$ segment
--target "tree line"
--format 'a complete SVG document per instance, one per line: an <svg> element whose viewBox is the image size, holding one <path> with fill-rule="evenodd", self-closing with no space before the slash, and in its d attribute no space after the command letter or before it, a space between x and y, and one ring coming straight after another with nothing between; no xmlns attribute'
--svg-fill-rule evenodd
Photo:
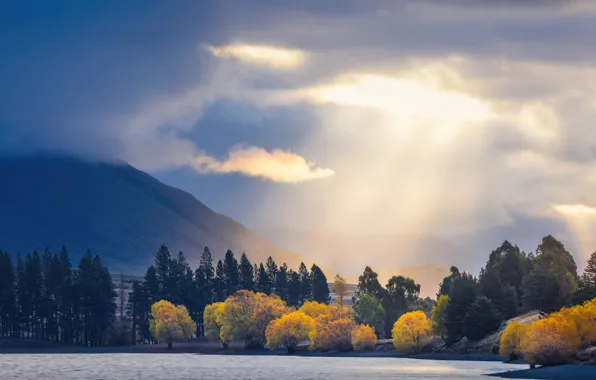
<svg viewBox="0 0 596 380"><path fill-rule="evenodd" d="M115 301L116 294L110 273L99 257L87 252L81 259L77 268L73 268L67 251L64 247L60 253L51 253L48 249L41 255L35 252L24 257L19 254L14 264L12 257L7 253L0 251L0 338L13 337L54 341L58 343L73 345L96 346L106 344L106 333L115 319L116 307Z"/></svg>
<svg viewBox="0 0 596 380"><path fill-rule="evenodd" d="M154 265L148 268L142 282L134 282L129 297L127 311L132 324L132 342L141 341L153 341L153 336L150 330L151 306L157 302L163 300L179 305L184 305L189 312L192 319L197 322L196 336L204 336L203 315L206 306L214 303L223 301L240 290L254 291L269 295L275 294L289 306L297 306L307 301L329 302L329 287L324 272L314 263L309 270L303 262L295 272L284 263L280 267L270 256L265 263L252 264L245 253L241 254L239 263L232 251L228 250L223 258L214 265L210 250L206 247L201 255L198 268L193 272L181 251L173 258L166 246L162 246L156 253Z"/></svg>

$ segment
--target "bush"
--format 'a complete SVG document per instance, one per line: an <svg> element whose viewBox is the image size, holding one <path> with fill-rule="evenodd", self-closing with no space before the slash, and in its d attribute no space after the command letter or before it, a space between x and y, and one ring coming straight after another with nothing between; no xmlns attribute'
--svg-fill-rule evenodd
<svg viewBox="0 0 596 380"><path fill-rule="evenodd" d="M421 310L404 314L395 323L392 332L393 341L394 345L397 350L410 350L419 351L430 341L431 333L431 328L429 320Z"/></svg>
<svg viewBox="0 0 596 380"><path fill-rule="evenodd" d="M574 323L563 318L549 316L548 318L542 319L535 322L530 325L526 333L521 340L521 350L525 361L531 365L554 365L567 363L581 345L581 341L580 336Z"/></svg>
<svg viewBox="0 0 596 380"><path fill-rule="evenodd" d="M466 315L464 322L464 334L469 340L476 341L481 339L499 328L502 318L496 306L487 297L479 296L475 300L470 307Z"/></svg>
<svg viewBox="0 0 596 380"><path fill-rule="evenodd" d="M332 320L324 316L317 318L315 326L310 335L310 338L312 342L312 347L326 351L333 350L344 351L348 351L352 349L352 331L354 327L354 321L350 318L343 318Z"/></svg>
<svg viewBox="0 0 596 380"><path fill-rule="evenodd" d="M526 333L529 327L518 322L513 321L508 324L500 339L500 347L499 354L505 356L509 356L511 360L516 360L521 357L522 353L521 348L521 342Z"/></svg>
<svg viewBox="0 0 596 380"><path fill-rule="evenodd" d="M549 316L551 318L560 318L571 322L576 326L581 342L581 346L589 346L596 342L596 300L586 302L582 305L575 306L570 308L563 308L558 313L554 313Z"/></svg>
<svg viewBox="0 0 596 380"><path fill-rule="evenodd" d="M355 351L362 351L373 350L377 342L377 338L373 329L368 325L358 325L353 329L352 334L352 345Z"/></svg>
<svg viewBox="0 0 596 380"><path fill-rule="evenodd" d="M315 322L313 318L301 312L291 312L293 313L283 315L279 318L271 321L267 327L266 332L267 347L271 350L274 350L281 346L285 347L289 353L293 353L299 344L308 340L310 333L314 327Z"/></svg>

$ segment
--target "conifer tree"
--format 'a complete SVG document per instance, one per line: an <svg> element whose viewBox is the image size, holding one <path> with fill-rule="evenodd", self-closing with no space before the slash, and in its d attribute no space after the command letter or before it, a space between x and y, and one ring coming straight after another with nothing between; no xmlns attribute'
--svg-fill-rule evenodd
<svg viewBox="0 0 596 380"><path fill-rule="evenodd" d="M259 267L258 274L258 278L256 286L258 290L259 291L269 295L271 294L272 286L270 278L265 268L262 263L261 263Z"/></svg>
<svg viewBox="0 0 596 380"><path fill-rule="evenodd" d="M254 280L254 276L253 267L245 253L243 253L240 260L239 269L239 277L240 289L255 291Z"/></svg>
<svg viewBox="0 0 596 380"><path fill-rule="evenodd" d="M313 288L313 301L316 301L320 303L329 303L330 298L330 294L329 285L326 277L321 269L315 264L311 268L311 272Z"/></svg>
<svg viewBox="0 0 596 380"><path fill-rule="evenodd" d="M156 254L155 261L155 269L158 282L160 299L172 301L171 296L174 292L174 289L171 289L172 282L171 277L171 269L172 259L168 249L164 244L158 250Z"/></svg>
<svg viewBox="0 0 596 380"><path fill-rule="evenodd" d="M475 300L478 292L476 279L468 274L464 273L459 277L455 277L450 287L449 298L445 314L445 325L447 332L447 343L454 343L463 337L465 324L464 320L470 306Z"/></svg>
<svg viewBox="0 0 596 380"><path fill-rule="evenodd" d="M229 296L234 294L239 288L239 269L237 260L236 260L232 251L228 250L225 255L223 264L224 276L224 285L225 299Z"/></svg>
<svg viewBox="0 0 596 380"><path fill-rule="evenodd" d="M216 266L215 274L214 287L214 302L223 302L226 297L226 278L223 263L220 259Z"/></svg>
<svg viewBox="0 0 596 380"><path fill-rule="evenodd" d="M299 275L301 283L301 291L300 302L301 304L307 301L312 300L313 294L312 295L313 288L312 279L310 273L307 268L305 264L302 262L299 267Z"/></svg>
<svg viewBox="0 0 596 380"><path fill-rule="evenodd" d="M288 299L288 268L285 263L279 267L279 271L277 272L275 288L276 289L276 293L282 300L287 301Z"/></svg>
<svg viewBox="0 0 596 380"><path fill-rule="evenodd" d="M16 294L15 285L16 278L12 260L9 254L5 253L0 250L0 338L11 336L13 336L15 329L15 323L17 319L16 309L17 309L15 294Z"/></svg>
<svg viewBox="0 0 596 380"><path fill-rule="evenodd" d="M464 320L464 335L470 340L475 341L479 340L498 329L502 320L502 316L498 309L490 299L483 296L478 296L470 306Z"/></svg>
<svg viewBox="0 0 596 380"><path fill-rule="evenodd" d="M210 304L214 302L213 298L214 294L214 283L215 271L213 266L212 257L209 248L205 247L200 260L200 265L201 273L203 277L203 284L201 289L199 289L201 293L205 298L205 305Z"/></svg>
<svg viewBox="0 0 596 380"><path fill-rule="evenodd" d="M384 290L378 280L378 274L371 269L373 268L366 266L363 273L358 280L357 288L354 299L356 299L364 295L369 295L374 297L380 300L384 297Z"/></svg>
<svg viewBox="0 0 596 380"><path fill-rule="evenodd" d="M592 253L589 259L588 259L586 267L584 271L585 275L585 281L586 281L590 284L596 287L596 252Z"/></svg>
<svg viewBox="0 0 596 380"><path fill-rule="evenodd" d="M277 278L279 270L279 269L277 265L271 256L269 256L266 262L265 266L268 278L269 278L270 289L270 293L278 294L275 292L277 291L276 286Z"/></svg>
<svg viewBox="0 0 596 380"><path fill-rule="evenodd" d="M296 272L291 269L288 273L289 282L288 283L288 287L287 302L288 306L293 306L297 307L300 306L301 294L301 286L300 275Z"/></svg>

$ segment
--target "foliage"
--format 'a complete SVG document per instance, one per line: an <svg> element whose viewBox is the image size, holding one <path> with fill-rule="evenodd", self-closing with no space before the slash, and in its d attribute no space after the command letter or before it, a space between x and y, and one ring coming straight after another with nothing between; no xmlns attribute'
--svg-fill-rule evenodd
<svg viewBox="0 0 596 380"><path fill-rule="evenodd" d="M502 316L496 306L487 297L479 296L475 300L470 306L466 315L464 323L464 335L470 340L474 341L479 340L498 329L502 320Z"/></svg>
<svg viewBox="0 0 596 380"><path fill-rule="evenodd" d="M150 331L158 342L166 342L170 348L174 340L187 339L192 336L196 328L195 322L191 319L185 306L174 306L172 303L162 300L152 305L151 310L152 317L150 321Z"/></svg>
<svg viewBox="0 0 596 380"><path fill-rule="evenodd" d="M309 336L314 348L320 349L326 351L332 350L343 351L348 351L352 349L352 331L354 327L354 322L352 318L347 318L331 319L330 314L327 314L320 317L316 322L314 327Z"/></svg>
<svg viewBox="0 0 596 380"><path fill-rule="evenodd" d="M446 313L446 309L449 301L449 295L442 294L439 298L436 305L432 307L431 318L431 323L433 332L443 338L447 332L445 324Z"/></svg>
<svg viewBox="0 0 596 380"><path fill-rule="evenodd" d="M360 324L352 330L352 345L355 351L362 351L373 350L377 342L377 337L374 332L373 328L368 325L364 324Z"/></svg>
<svg viewBox="0 0 596 380"><path fill-rule="evenodd" d="M528 329L528 325L525 325L515 321L513 321L508 324L501 337L500 342L500 347L499 354L505 356L509 356L513 360L520 358L522 354L521 343Z"/></svg>
<svg viewBox="0 0 596 380"><path fill-rule="evenodd" d="M578 305L570 308L562 308L559 312L550 314L549 318L573 323L580 338L581 344L583 346L589 346L596 343L596 299L586 302L582 305Z"/></svg>
<svg viewBox="0 0 596 380"><path fill-rule="evenodd" d="M298 345L308 340L309 336L315 325L315 320L311 317L301 312L296 311L288 314L285 314L269 323L266 329L267 348L274 350L282 346L286 348L289 353L293 353Z"/></svg>
<svg viewBox="0 0 596 380"><path fill-rule="evenodd" d="M445 327L446 327L448 343L454 343L464 336L465 317L471 304L475 301L478 292L476 279L469 274L463 273L462 275L454 279L449 294L449 301L446 308L445 317Z"/></svg>
<svg viewBox="0 0 596 380"><path fill-rule="evenodd" d="M359 278L356 291L355 298L356 299L364 295L369 295L381 300L384 294L383 288L382 287L378 280L378 274L372 270L369 266L366 266L363 273Z"/></svg>
<svg viewBox="0 0 596 380"><path fill-rule="evenodd" d="M208 305L205 309L203 314L204 316L204 332L206 337L209 341L216 342L221 342L223 347L227 348L229 341L221 339L221 325L222 321L221 319L225 304L222 302L219 302Z"/></svg>
<svg viewBox="0 0 596 380"><path fill-rule="evenodd" d="M577 349L580 347L581 339L576 327L573 322L560 318L553 318L549 317L537 321L531 324L528 328L526 333L521 340L521 349L524 359L528 364L549 365L563 364L568 362Z"/></svg>
<svg viewBox="0 0 596 380"><path fill-rule="evenodd" d="M300 307L299 311L315 319L319 317L330 313L331 307L328 305L314 301L307 301Z"/></svg>
<svg viewBox="0 0 596 380"><path fill-rule="evenodd" d="M431 335L431 328L430 321L422 311L414 311L402 315L394 324L392 332L392 336L394 345L397 350L408 350L419 351L429 342Z"/></svg>
<svg viewBox="0 0 596 380"><path fill-rule="evenodd" d="M451 285L455 279L456 279L462 276L458 268L454 266L453 265L450 269L450 275L444 278L440 284L439 285L439 290L437 294L437 299L439 299L441 295L448 295L450 291L451 287Z"/></svg>
<svg viewBox="0 0 596 380"><path fill-rule="evenodd" d="M330 292L329 287L326 276L320 268L314 263L311 268L312 286L312 300L322 303L328 303L330 298L329 296Z"/></svg>
<svg viewBox="0 0 596 380"><path fill-rule="evenodd" d="M384 330L385 317L386 317L385 311L379 300L373 296L365 294L356 299L353 305L355 321L361 324L365 324L373 327L376 334L379 335L383 334Z"/></svg>
<svg viewBox="0 0 596 380"><path fill-rule="evenodd" d="M340 306L343 306L343 301L345 296L347 292L347 283L345 279L338 274L337 274L334 281L333 286L333 291L336 295L338 302Z"/></svg>

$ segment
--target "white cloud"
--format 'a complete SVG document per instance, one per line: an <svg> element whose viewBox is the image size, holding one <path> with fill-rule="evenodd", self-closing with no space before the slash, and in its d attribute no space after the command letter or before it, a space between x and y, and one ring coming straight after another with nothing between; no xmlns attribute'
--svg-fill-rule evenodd
<svg viewBox="0 0 596 380"><path fill-rule="evenodd" d="M223 46L206 46L207 50L216 57L221 58L230 58L274 69L287 70L295 69L305 64L307 60L307 54L303 51L296 49L291 49L273 46L263 45L237 44L232 44Z"/></svg>
<svg viewBox="0 0 596 380"><path fill-rule="evenodd" d="M240 173L249 176L262 178L276 182L291 183L296 183L329 177L335 173L330 169L316 167L315 162L310 162L301 156L291 152L275 149L270 152L264 149L256 147L245 147L237 146L231 150L225 160L219 160L213 157L206 155L197 156L193 160L194 167L200 172L205 173Z"/></svg>

